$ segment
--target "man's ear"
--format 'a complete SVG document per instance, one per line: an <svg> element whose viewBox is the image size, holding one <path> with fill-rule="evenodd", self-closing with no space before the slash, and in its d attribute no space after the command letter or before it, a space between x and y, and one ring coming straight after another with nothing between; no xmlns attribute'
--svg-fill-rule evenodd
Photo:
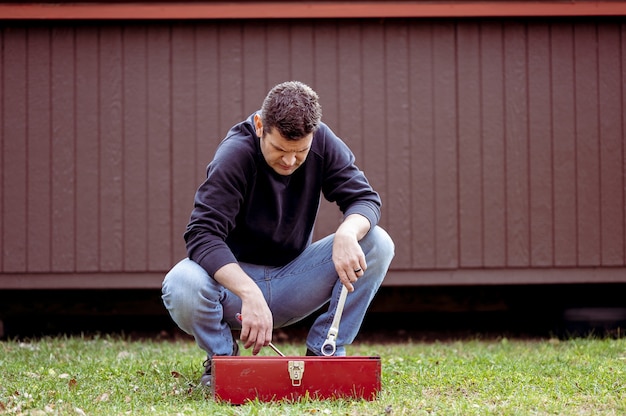
<svg viewBox="0 0 626 416"><path fill-rule="evenodd" d="M254 122L257 136L260 137L262 137L263 133L263 126L262 122L261 117L259 114L255 114L254 118Z"/></svg>

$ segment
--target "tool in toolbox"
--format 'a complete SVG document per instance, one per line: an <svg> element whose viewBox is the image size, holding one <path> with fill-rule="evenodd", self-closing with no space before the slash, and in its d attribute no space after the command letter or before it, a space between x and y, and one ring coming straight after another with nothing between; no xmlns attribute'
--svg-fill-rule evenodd
<svg viewBox="0 0 626 416"><path fill-rule="evenodd" d="M269 342L269 347L273 349L279 356L285 357L285 353L284 355L272 342ZM239 313L238 314L237 312L236 317L241 323L242 319L242 315Z"/></svg>
<svg viewBox="0 0 626 416"><path fill-rule="evenodd" d="M228 402L232 404L242 404L248 401L256 400L263 401L297 400L301 398L324 399L355 398L369 400L374 400L381 388L381 357L339 357L333 356L336 351L336 341L341 317L347 296L347 289L343 285L334 318L322 348L322 356L285 356L271 342L269 346L280 356L274 357L242 356L216 356L212 357L211 386L214 399L219 402ZM237 319L243 319L239 313Z"/></svg>

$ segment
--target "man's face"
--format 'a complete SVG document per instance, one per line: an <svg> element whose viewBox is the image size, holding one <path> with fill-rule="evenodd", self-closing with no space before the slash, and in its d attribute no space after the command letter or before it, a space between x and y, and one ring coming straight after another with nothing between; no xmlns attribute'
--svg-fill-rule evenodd
<svg viewBox="0 0 626 416"><path fill-rule="evenodd" d="M260 116L255 114L255 122L256 132L260 138L260 145L263 156L269 166L276 172L281 175L285 176L293 174L298 167L305 161L310 150L313 137L312 133L299 140L289 140L281 136L275 128L271 133L264 132Z"/></svg>

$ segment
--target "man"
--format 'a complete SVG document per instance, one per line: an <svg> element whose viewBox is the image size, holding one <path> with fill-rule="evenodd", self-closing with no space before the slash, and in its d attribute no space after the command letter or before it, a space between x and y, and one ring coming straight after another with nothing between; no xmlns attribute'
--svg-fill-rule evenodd
<svg viewBox="0 0 626 416"><path fill-rule="evenodd" d="M307 355L319 355L334 316L342 285L349 290L336 342L336 355L345 355L345 345L352 343L359 330L368 307L384 278L394 254L394 245L387 233L378 226L381 200L356 165L353 153L321 120L321 107L316 93L304 83L293 81L277 85L267 95L260 111L230 129L207 168L207 179L196 192L194 207L185 235L188 257L173 267L163 281L163 301L173 319L182 330L194 336L198 346L208 354L202 384L210 383L210 360L213 355L238 355L238 346L231 333L231 329L241 329L240 341L255 354L271 342L273 328L283 327L303 319L330 301L329 309L314 321L307 338ZM334 234L314 243L311 239L321 195L341 208L344 218Z"/></svg>

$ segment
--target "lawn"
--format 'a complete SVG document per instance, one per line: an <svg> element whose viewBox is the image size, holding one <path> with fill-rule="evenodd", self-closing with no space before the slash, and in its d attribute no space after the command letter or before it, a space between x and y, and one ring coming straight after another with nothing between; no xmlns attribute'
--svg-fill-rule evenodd
<svg viewBox="0 0 626 416"><path fill-rule="evenodd" d="M576 338L568 340L475 339L439 342L408 342L384 344L357 343L349 349L351 355L380 355L383 367L382 390L377 400L371 402L357 400L321 401L309 400L296 403L254 403L238 406L214 403L204 389L197 385L204 356L191 340L131 339L125 336L94 336L48 337L32 340L8 340L0 343L0 413L32 415L194 415L198 414L255 415L569 415L626 415L626 339ZM302 344L276 343L288 355L301 355L304 348ZM261 354L274 355L267 347Z"/></svg>

